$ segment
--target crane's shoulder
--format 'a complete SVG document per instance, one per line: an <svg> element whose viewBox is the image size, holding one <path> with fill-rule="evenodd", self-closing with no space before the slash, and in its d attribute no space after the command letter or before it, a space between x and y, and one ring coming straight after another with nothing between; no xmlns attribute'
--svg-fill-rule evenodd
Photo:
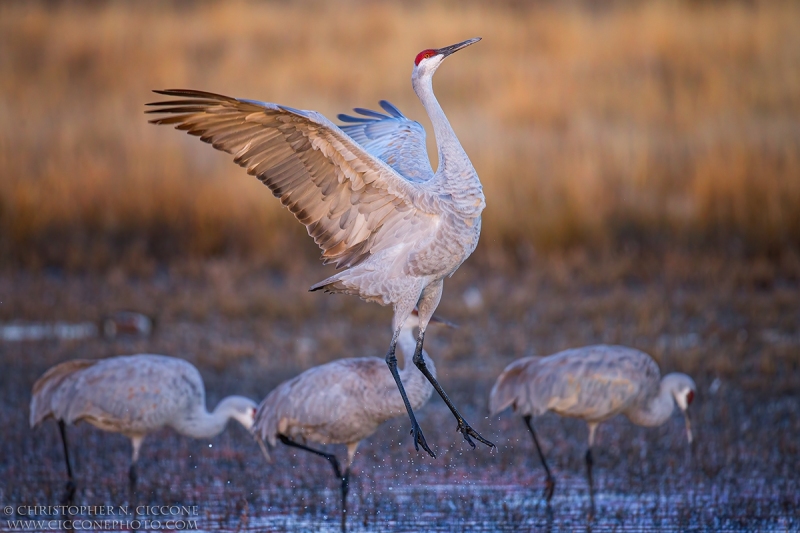
<svg viewBox="0 0 800 533"><path fill-rule="evenodd" d="M647 353L631 347L615 345L591 345L565 350L544 358L541 365L543 371L548 370L564 373L621 374L627 374L632 376L641 373L651 374L653 370L658 371L658 367L654 360Z"/></svg>

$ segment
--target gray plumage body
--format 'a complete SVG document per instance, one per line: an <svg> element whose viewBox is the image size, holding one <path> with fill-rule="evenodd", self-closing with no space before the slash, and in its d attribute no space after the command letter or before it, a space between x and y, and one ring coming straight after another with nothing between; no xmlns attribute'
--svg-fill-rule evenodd
<svg viewBox="0 0 800 533"><path fill-rule="evenodd" d="M414 410L428 402L434 388L422 371L408 363L411 355L415 352L416 343L411 330L418 325L418 313L412 313L400 329L398 343L404 355L404 368L399 371L399 377L405 386L405 397L401 394L393 375L386 373L384 360L372 357L342 359L312 368L276 387L259 405L254 428L257 438L265 440L273 447L280 442L325 457L332 465L336 476L341 482L342 505L341 526L342 532L346 532L347 500L350 470L356 450L360 442L374 433L383 422L400 415L406 410L406 399ZM335 455L309 447L308 443L331 444L346 444L347 458L343 469ZM426 369L435 378L436 370L433 361L428 358Z"/></svg>
<svg viewBox="0 0 800 533"><path fill-rule="evenodd" d="M683 374L670 374L662 380L658 366L648 354L632 348L621 346L596 345L567 350L547 357L527 357L510 364L498 378L490 394L490 411L495 414L510 406L519 414L537 416L552 411L562 416L583 418L590 427L590 447L593 443L595 429L598 424L618 414L624 414L635 424L649 427L661 425L671 416L676 402L683 411L687 405L683 399L687 391L695 388L692 380Z"/></svg>
<svg viewBox="0 0 800 533"><path fill-rule="evenodd" d="M390 115L365 110L369 119L344 118L356 123L339 127L319 113L259 101L239 99L199 91L173 90L160 92L188 99L158 102L156 112L172 115L151 121L157 124L171 124L234 156L234 161L264 182L278 199L296 215L322 250L322 261L345 269L311 288L357 295L366 300L394 306L403 320L414 308L427 287L437 285L456 270L477 246L485 201L479 177L434 96L431 80L439 61L415 69L411 81L433 124L439 153L439 168L434 172L427 157L424 128L418 123L410 120L389 103L381 102Z"/></svg>
<svg viewBox="0 0 800 533"><path fill-rule="evenodd" d="M696 387L692 379L685 374L671 373L661 378L658 365L647 353L623 346L595 345L566 350L546 357L531 356L520 359L507 366L497 379L490 393L490 412L496 414L509 407L522 416L531 434L541 461L547 473L545 496L548 502L553 494L555 483L546 462L530 419L551 411L563 416L580 418L586 421L589 429L586 457L587 471L593 512L594 507L591 452L598 424L618 414L623 414L635 424L649 427L661 425L670 417L676 404L685 417L688 441L693 441L687 409L694 397Z"/></svg>
<svg viewBox="0 0 800 533"><path fill-rule="evenodd" d="M120 433L130 438L133 446L132 464L136 463L142 441L146 435L163 427L170 427L184 435L195 438L210 438L223 431L229 419L234 419L248 429L252 427L256 405L252 400L239 396L231 396L223 399L211 414L206 410L204 385L198 370L187 361L167 356L144 354L96 360L72 360L52 367L34 384L30 410L30 426L35 427L45 420L53 418L64 424L74 424L83 420L102 430Z"/></svg>
<svg viewBox="0 0 800 533"><path fill-rule="evenodd" d="M362 109L355 110L366 118L339 116L348 125L338 126L319 113L275 104L191 90L155 91L178 99L149 104L159 107L149 112L167 115L150 121L155 124L172 125L234 156L234 161L267 185L275 196L294 214L322 250L322 262L335 264L342 271L312 286L311 290L357 295L364 300L394 307L395 327L386 360L398 389L405 395L397 371L395 349L400 329L416 306L421 320L413 361L423 371L422 345L427 325L441 299L444 278L452 275L477 246L485 200L479 177L433 93L432 76L445 57L480 40L475 38L444 48L418 53L412 73L412 85L433 125L440 165L434 173L427 155L424 129L387 102L380 102L389 115ZM461 434L474 447L471 436L493 447L468 425L431 374L425 374L456 417ZM433 456L414 417L412 407L406 402L415 442Z"/></svg>
<svg viewBox="0 0 800 533"><path fill-rule="evenodd" d="M259 405L254 428L255 433L274 447L280 434L300 443L343 444L347 446L346 470L351 465L358 443L373 434L382 423L405 412L404 403L391 375L387 373L384 360L376 357L342 359L312 368L276 387ZM398 341L405 363L400 374L413 409L418 409L428 401L434 388L416 367L408 363L416 347L412 331L417 321L413 314L401 331ZM428 367L435 376L436 369L431 359L427 357Z"/></svg>

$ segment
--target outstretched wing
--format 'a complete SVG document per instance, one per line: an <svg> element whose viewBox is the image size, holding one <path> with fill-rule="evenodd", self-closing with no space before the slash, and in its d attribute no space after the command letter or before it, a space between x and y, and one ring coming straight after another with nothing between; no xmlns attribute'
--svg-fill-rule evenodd
<svg viewBox="0 0 800 533"><path fill-rule="evenodd" d="M333 263L339 268L357 265L374 253L397 244L416 241L435 224L434 216L421 210L419 201L425 194L417 185L405 179L389 166L372 155L321 114L257 101L238 99L211 93L189 90L167 90L154 92L184 99L151 103L159 108L148 112L170 115L150 121L155 124L172 124L220 150L233 154L235 162L260 179L307 228L309 234L321 249L324 264Z"/></svg>
<svg viewBox="0 0 800 533"><path fill-rule="evenodd" d="M434 173L429 160L425 142L426 134L421 124L406 117L393 105L383 99L379 104L388 114L356 107L354 111L368 118L339 114L338 119L349 124L341 125L341 129L366 149L369 153L385 162L406 179L417 182L426 181L432 177Z"/></svg>

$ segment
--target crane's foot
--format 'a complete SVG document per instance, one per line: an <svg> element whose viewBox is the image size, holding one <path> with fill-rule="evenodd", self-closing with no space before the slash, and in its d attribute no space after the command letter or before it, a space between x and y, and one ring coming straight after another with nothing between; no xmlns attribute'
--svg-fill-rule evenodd
<svg viewBox="0 0 800 533"><path fill-rule="evenodd" d="M553 496L555 487L555 481L551 476L547 476L545 483L545 487L543 495L548 505Z"/></svg>
<svg viewBox="0 0 800 533"><path fill-rule="evenodd" d="M412 428L410 432L414 439L415 450L419 452L419 445L433 458L437 458L435 454L430 448L427 444L424 436L421 429L416 421L412 421Z"/></svg>
<svg viewBox="0 0 800 533"><path fill-rule="evenodd" d="M476 439L483 444L491 448L496 448L496 446L491 442L484 438L478 433L461 417L458 421L457 431L461 432L461 434L474 450L476 448L476 444L472 441L471 437Z"/></svg>

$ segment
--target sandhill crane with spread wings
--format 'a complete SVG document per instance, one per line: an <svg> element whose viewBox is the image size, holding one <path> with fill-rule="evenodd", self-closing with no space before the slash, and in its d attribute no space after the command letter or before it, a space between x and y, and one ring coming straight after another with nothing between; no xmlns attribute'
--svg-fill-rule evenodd
<svg viewBox="0 0 800 533"><path fill-rule="evenodd" d="M490 393L490 412L495 415L510 406L522 416L531 434L539 456L547 474L545 494L548 503L552 497L555 483L545 459L532 425L531 418L552 411L562 416L582 418L588 425L588 448L585 456L590 494L593 508L592 456L591 451L598 424L618 414L624 414L635 424L648 427L659 426L669 419L676 403L685 418L688 441L692 441L690 420L687 410L695 395L696 387L691 377L681 373L671 373L661 378L658 365L648 354L632 348L621 346L595 345L566 350L547 357L532 356L520 359L509 365L498 378Z"/></svg>
<svg viewBox="0 0 800 533"><path fill-rule="evenodd" d="M282 443L325 457L332 465L336 476L341 482L342 504L341 530L346 529L346 515L350 468L359 443L374 433L383 422L403 414L404 402L392 378L386 373L384 360L375 357L341 359L312 368L276 387L259 405L254 428L254 434L274 447L279 439ZM407 363L415 350L414 328L419 325L416 309L401 327L397 342L404 357L404 367L399 373L413 409L419 409L427 402L433 391L433 387L418 369ZM307 442L326 444L346 444L347 456L342 469L336 456L307 446ZM428 357L427 364L432 375L437 375L433 361ZM443 322L432 316L431 323Z"/></svg>
<svg viewBox="0 0 800 533"><path fill-rule="evenodd" d="M256 403L249 398L234 396L225 397L210 414L206 409L204 384L198 370L185 360L159 355L144 354L96 360L71 360L52 367L35 382L30 408L30 424L33 429L49 417L57 420L62 440L68 477L67 498L71 499L75 489L69 456L65 425L85 421L102 430L120 433L131 439L132 455L129 477L132 489L136 483L136 465L143 440L147 434L167 426L184 435L195 438L212 438L223 431L229 419L234 419L250 430L254 422Z"/></svg>
<svg viewBox="0 0 800 533"><path fill-rule="evenodd" d="M191 90L155 91L178 99L150 104L159 108L149 112L169 115L150 122L174 126L234 156L234 161L262 181L299 220L322 250L322 261L343 269L310 289L357 295L366 300L394 307L395 329L385 360L402 395L411 422L415 448L421 447L434 457L415 418L398 373L395 349L400 329L416 306L419 311L419 331L413 360L451 410L466 441L475 448L472 438L493 447L465 421L425 364L422 349L426 327L441 298L444 278L453 274L477 246L485 201L480 180L432 91L432 75L447 56L481 39L475 38L448 47L424 50L417 55L412 72L412 85L432 123L438 148L439 167L434 173L426 154L424 129L417 123L406 118L391 104L381 103L389 115L361 109L356 110L367 118L339 117L349 125L339 127L317 112Z"/></svg>

